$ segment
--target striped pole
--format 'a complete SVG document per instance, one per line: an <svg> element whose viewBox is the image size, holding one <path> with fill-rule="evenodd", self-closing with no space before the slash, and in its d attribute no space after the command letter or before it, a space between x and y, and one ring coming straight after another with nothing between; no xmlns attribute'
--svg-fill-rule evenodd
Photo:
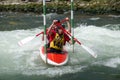
<svg viewBox="0 0 120 80"><path fill-rule="evenodd" d="M72 32L72 43L74 40L74 21L73 16L74 18L73 14L74 16L73 11L74 7L73 0L71 0L71 20ZM74 52L74 43L73 45L73 54Z"/></svg>
<svg viewBox="0 0 120 80"><path fill-rule="evenodd" d="M47 45L47 41L46 37L47 39L46 32L46 5L45 0L43 0L43 18L44 22L43 20L44 28L44 50L46 51L44 51L46 55L46 64L47 62L47 48L46 43Z"/></svg>

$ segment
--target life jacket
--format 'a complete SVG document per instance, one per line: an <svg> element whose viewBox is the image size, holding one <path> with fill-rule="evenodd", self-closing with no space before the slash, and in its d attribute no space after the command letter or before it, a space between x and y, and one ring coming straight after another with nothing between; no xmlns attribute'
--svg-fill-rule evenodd
<svg viewBox="0 0 120 80"><path fill-rule="evenodd" d="M55 37L50 43L50 48L53 48L58 50L62 50L63 49L64 41L64 34L63 34L60 36L57 32L55 36Z"/></svg>

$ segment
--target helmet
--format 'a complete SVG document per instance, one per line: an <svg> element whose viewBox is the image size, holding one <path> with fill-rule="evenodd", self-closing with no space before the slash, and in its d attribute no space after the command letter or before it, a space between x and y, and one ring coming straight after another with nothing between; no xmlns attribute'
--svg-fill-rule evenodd
<svg viewBox="0 0 120 80"><path fill-rule="evenodd" d="M60 20L61 19L56 19L59 24Z"/></svg>
<svg viewBox="0 0 120 80"><path fill-rule="evenodd" d="M66 25L62 24L62 27L65 28L65 26Z"/></svg>

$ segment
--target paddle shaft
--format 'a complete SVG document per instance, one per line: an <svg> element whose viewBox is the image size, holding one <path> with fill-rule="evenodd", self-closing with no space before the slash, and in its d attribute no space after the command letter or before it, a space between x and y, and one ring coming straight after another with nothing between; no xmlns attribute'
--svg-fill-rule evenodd
<svg viewBox="0 0 120 80"><path fill-rule="evenodd" d="M81 42L79 41L70 34L72 33L70 33L63 28L61 24L62 23L57 23L56 25L61 27L61 28L63 31L64 32L72 37L77 43L81 45Z"/></svg>
<svg viewBox="0 0 120 80"><path fill-rule="evenodd" d="M37 36L35 37L40 36L38 35L45 33L43 31L41 32L35 35Z"/></svg>

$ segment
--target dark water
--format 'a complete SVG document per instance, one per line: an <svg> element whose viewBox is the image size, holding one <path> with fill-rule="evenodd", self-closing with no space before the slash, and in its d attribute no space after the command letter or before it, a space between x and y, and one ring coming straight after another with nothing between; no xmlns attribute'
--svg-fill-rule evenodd
<svg viewBox="0 0 120 80"><path fill-rule="evenodd" d="M75 27L74 29L75 33L75 37L79 40L85 45L92 49L93 50L97 53L98 57L99 58L95 59L91 56L83 49L77 44L75 44L75 53L72 53L72 46L68 45L66 45L66 47L69 52L70 59L68 63L64 66L59 67L49 66L44 63L41 59L39 55L39 48L41 44L42 46L41 36L35 39L22 47L18 47L17 42L29 36L33 36L38 33L42 31L43 31L43 20L42 15L31 14L15 13L0 13L0 66L0 80L120 80L120 27L120 16L118 15L94 15L90 16L86 15L81 15L78 13L75 14ZM61 15L53 14L47 14L47 23L48 27L52 21L52 20L57 18L62 19L66 17L66 16L70 17L70 15L68 14Z"/></svg>
<svg viewBox="0 0 120 80"><path fill-rule="evenodd" d="M31 14L26 13L28 14L22 13L16 13L8 12L10 13L1 12L0 15L0 22L1 26L0 27L0 31L7 30L15 30L24 29L37 28L41 26L43 26L43 17L42 15L38 15L37 13L37 15L30 13ZM82 15L78 13L75 13L74 17L75 27L79 25L80 24L90 25L94 25L99 27L104 26L111 29L120 29L120 26L117 26L115 25L120 23L120 16L118 15L90 15L92 16L88 15L83 15L82 13ZM58 15L55 13L50 13L52 14L47 14L47 27L49 27L49 26L55 18L56 19L64 19L65 17L69 17L70 19L70 15L71 14L67 13L63 15Z"/></svg>

